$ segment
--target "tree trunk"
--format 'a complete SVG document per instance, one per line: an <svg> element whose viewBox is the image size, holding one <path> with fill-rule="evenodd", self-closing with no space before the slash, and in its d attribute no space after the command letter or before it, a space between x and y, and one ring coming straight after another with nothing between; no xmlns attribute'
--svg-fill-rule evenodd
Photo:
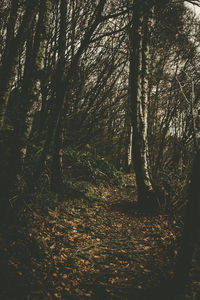
<svg viewBox="0 0 200 300"><path fill-rule="evenodd" d="M36 14L38 7L38 0L30 1L26 0L25 11L22 22L15 36L14 37L15 23L13 19L9 25L6 33L12 35L7 38L6 48L2 58L2 63L0 71L0 151L1 155L0 164L0 179L1 201L1 212L5 215L12 215L12 210L11 208L14 202L12 200L12 195L16 181L18 172L20 166L19 161L19 151L18 142L15 129L16 121L14 123L14 133L12 128L5 126L6 114L8 102L15 79L16 73L16 68L18 63L18 59ZM10 17L16 18L17 6L13 4ZM16 103L19 103L19 92L13 104L14 106L10 109L13 110Z"/></svg>
<svg viewBox="0 0 200 300"><path fill-rule="evenodd" d="M131 172L132 162L132 150L133 144L132 140L133 136L133 128L131 124L130 124L128 129L128 133L127 136L128 134L127 140L128 138L127 148L126 159L125 164L125 168L126 172L130 173Z"/></svg>
<svg viewBox="0 0 200 300"><path fill-rule="evenodd" d="M200 203L199 198L200 190L199 186L200 170L200 150L196 154L193 164L190 187L189 190L188 204L186 208L185 216L184 229L182 239L181 249L179 254L177 263L175 268L174 283L175 287L180 291L185 289L186 285L189 281L189 272L191 265L194 251L196 247L200 245Z"/></svg>
<svg viewBox="0 0 200 300"><path fill-rule="evenodd" d="M40 98L41 92L41 86L44 74L44 70L45 64L44 62L46 49L48 41L48 34L51 17L52 0L44 0L40 2L39 13L39 18L37 23L33 46L32 43L32 37L27 44L26 62L25 66L23 86L22 85L21 106L21 115L20 120L19 139L22 141L20 150L22 159L26 158L27 145L27 141L30 135L32 128L35 112L40 110L41 102Z"/></svg>
<svg viewBox="0 0 200 300"><path fill-rule="evenodd" d="M61 122L59 122L59 126L57 128L57 132L56 130L54 145L52 161L52 165L51 172L52 170L51 179L51 187L52 191L61 195L63 194L63 184L62 165L62 135L61 128L62 130Z"/></svg>
<svg viewBox="0 0 200 300"><path fill-rule="evenodd" d="M50 20L49 7L52 0L48 0L44 1L41 1L40 12L35 34L30 34L26 47L26 59L24 71L24 79L22 85L22 89L19 98L17 102L19 106L16 115L17 122L15 123L12 135L9 139L9 147L10 159L7 160L6 168L1 170L2 176L6 176L8 183L6 189L3 185L1 190L5 190L4 197L4 201L8 206L9 204L8 200L14 191L16 185L17 191L19 186L18 182L22 175L23 166L26 155L27 145L31 130L35 111L37 110L40 90L41 76L44 66L44 51L47 42L46 33L48 29ZM10 78L10 84L12 78L13 74ZM10 107L11 111L15 107ZM2 114L2 122L4 118ZM7 151L5 149L1 151ZM28 2L29 6L30 2Z"/></svg>
<svg viewBox="0 0 200 300"><path fill-rule="evenodd" d="M46 139L44 147L41 155L39 163L34 174L34 178L38 178L40 173L40 169L44 164L46 157L49 153L50 147L54 142L57 129L59 123L61 119L67 100L67 95L70 88L71 83L74 77L80 58L84 51L88 46L93 33L101 21L101 15L105 5L106 0L100 0L95 12L91 19L94 20L89 28L86 32L75 55L73 57L70 66L65 73L63 67L66 65L62 63L65 59L65 42L66 34L65 36L66 28L66 24L64 14L67 8L66 5L66 1L62 0L60 8L61 8L61 14L62 14L60 26L59 41L59 52L61 56L58 55L59 58L55 74L55 82L54 82L56 90L56 101L52 110L51 114L51 118L49 124L49 128Z"/></svg>
<svg viewBox="0 0 200 300"><path fill-rule="evenodd" d="M130 95L131 121L133 128L133 160L136 177L138 200L140 204L148 205L149 196L151 195L152 187L149 174L148 163L148 153L147 130L147 117L148 113L147 108L148 86L148 68L149 46L148 47L149 39L149 31L150 23L149 25L150 13L153 7L146 7L138 0L133 3L133 16L131 29L129 33L130 45L130 83L129 81Z"/></svg>
<svg viewBox="0 0 200 300"><path fill-rule="evenodd" d="M12 33L12 39L7 36L7 41L6 48L3 55L2 60L2 64L0 70L0 129L2 129L4 125L6 112L8 101L15 77L16 73L16 68L18 63L18 59L23 47L25 41L30 30L31 26L36 14L38 6L38 0L27 0L26 5L26 10L21 24L15 37ZM14 31L14 27L13 20L10 20L9 22L7 34L9 34ZM13 15L11 13L10 18L13 18ZM16 6L15 9L14 15L16 12Z"/></svg>

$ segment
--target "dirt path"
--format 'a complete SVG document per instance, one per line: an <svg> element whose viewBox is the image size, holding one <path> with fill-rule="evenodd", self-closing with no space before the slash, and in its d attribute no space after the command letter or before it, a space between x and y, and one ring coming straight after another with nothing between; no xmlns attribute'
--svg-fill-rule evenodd
<svg viewBox="0 0 200 300"><path fill-rule="evenodd" d="M32 212L28 228L28 239L26 226L26 240L22 231L12 236L6 241L1 237L4 247L3 257L7 256L9 264L8 278L4 277L4 282L10 281L12 289L6 288L2 294L2 300L27 299L128 299L151 299L150 296L155 287L164 279L170 278L177 252L177 238L180 234L182 229L182 221L180 217L173 217L166 215L145 215L134 208L135 196L135 187L119 189L100 187L98 191L99 198L87 200L81 199L63 203L56 209L48 209L48 213L42 215L39 209Z"/></svg>

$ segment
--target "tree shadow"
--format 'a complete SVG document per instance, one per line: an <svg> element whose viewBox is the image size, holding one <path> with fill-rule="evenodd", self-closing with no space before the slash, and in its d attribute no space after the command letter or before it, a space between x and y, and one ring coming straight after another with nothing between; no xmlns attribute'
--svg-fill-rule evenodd
<svg viewBox="0 0 200 300"><path fill-rule="evenodd" d="M110 206L110 209L113 211L118 211L118 212L126 214L128 216L133 216L131 217L138 216L155 216L159 214L160 214L160 210L158 208L152 207L146 207L146 208L139 204L138 202L126 200L121 200L114 203Z"/></svg>
<svg viewBox="0 0 200 300"><path fill-rule="evenodd" d="M97 283L95 284L90 285L90 289L93 291L93 295L91 299L100 300L112 300L116 299L131 300L181 300L185 300L184 291L177 290L172 280L167 280L162 282L159 285L145 289L140 289L132 287L123 289L120 287L112 287L111 289L106 285L101 285Z"/></svg>
<svg viewBox="0 0 200 300"><path fill-rule="evenodd" d="M129 290L127 296L127 300L131 299L144 300L171 300L184 300L185 298L185 290L182 290L178 288L173 280L174 279L163 280L159 285L151 287L147 288L149 289L140 290L132 288Z"/></svg>

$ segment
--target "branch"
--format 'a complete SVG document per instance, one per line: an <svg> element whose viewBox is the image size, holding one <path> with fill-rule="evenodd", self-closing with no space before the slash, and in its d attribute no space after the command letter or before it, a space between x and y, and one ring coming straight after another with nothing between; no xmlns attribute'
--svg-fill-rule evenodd
<svg viewBox="0 0 200 300"><path fill-rule="evenodd" d="M178 83L181 90L182 94L184 97L186 101L186 102L190 104L190 102L187 97L183 89L183 87L180 82L177 76L176 75L176 79Z"/></svg>
<svg viewBox="0 0 200 300"><path fill-rule="evenodd" d="M108 15L104 16L102 16L102 21L105 21L111 19L116 18L123 15L127 14L129 11L129 9L127 9L123 11L118 13Z"/></svg>
<svg viewBox="0 0 200 300"><path fill-rule="evenodd" d="M87 47L90 42L92 35L96 29L99 24L101 23L102 19L102 14L104 7L106 3L106 0L100 0L95 12L96 16L94 21L90 28L89 29L85 34L82 40L79 48L74 56L73 61L71 64L70 71L69 69L68 76L70 76L72 71L76 68L77 62L78 64L79 59L84 51ZM92 20L94 17L95 16L92 16Z"/></svg>
<svg viewBox="0 0 200 300"><path fill-rule="evenodd" d="M93 43L103 38L103 37L107 37L112 35L123 31L127 29L128 25L125 26L117 30L114 30L110 32L105 33L96 38L91 40L90 43Z"/></svg>

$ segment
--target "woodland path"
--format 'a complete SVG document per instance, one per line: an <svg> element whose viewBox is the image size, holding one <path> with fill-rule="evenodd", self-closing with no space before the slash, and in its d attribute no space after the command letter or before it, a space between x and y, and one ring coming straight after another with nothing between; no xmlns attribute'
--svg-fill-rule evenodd
<svg viewBox="0 0 200 300"><path fill-rule="evenodd" d="M22 229L16 231L12 228L7 229L7 235L1 234L2 253L1 257L2 275L1 282L3 286L0 295L2 300L33 299L120 299L124 300L129 299L139 300L146 299L155 299L154 294L161 281L170 278L177 253L177 241L180 236L182 228L182 217L163 214L152 215L143 213L136 208L135 203L136 192L134 185L122 189L100 186L96 192L100 197L88 200L80 199L62 203L57 209L49 209L44 213L37 209L29 214L29 225L24 228L26 235Z"/></svg>

